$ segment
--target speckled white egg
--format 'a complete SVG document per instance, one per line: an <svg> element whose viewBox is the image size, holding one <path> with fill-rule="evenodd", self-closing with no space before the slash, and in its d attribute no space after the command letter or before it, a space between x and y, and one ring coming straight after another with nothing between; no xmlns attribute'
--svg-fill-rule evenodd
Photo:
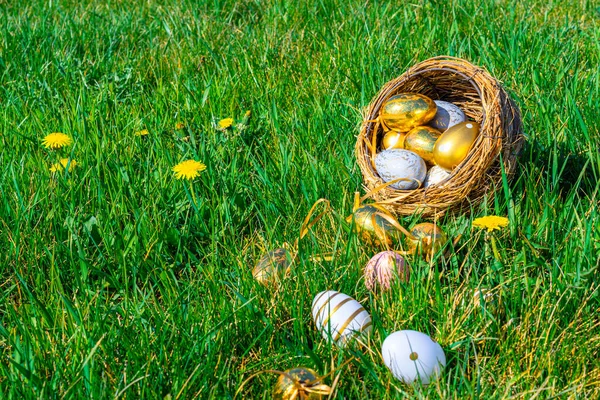
<svg viewBox="0 0 600 400"><path fill-rule="evenodd" d="M466 117L462 110L459 107L452 103L440 100L434 100L437 106L437 110L436 114L432 120L428 124L428 125L443 132L454 125L466 121Z"/></svg>
<svg viewBox="0 0 600 400"><path fill-rule="evenodd" d="M412 383L419 380L426 385L437 379L442 369L446 364L446 358L443 350L439 344L423 333L411 330L395 331L384 340L382 347L382 354L385 364L396 378L408 384Z"/></svg>
<svg viewBox="0 0 600 400"><path fill-rule="evenodd" d="M438 166L432 166L428 171L425 180L423 184L425 188L432 186L442 186L442 183L448 179L451 175L451 173Z"/></svg>
<svg viewBox="0 0 600 400"><path fill-rule="evenodd" d="M402 178L404 179L390 185L390 187L400 190L410 190L418 188L423 182L426 176L427 168L424 160L414 152L403 149L391 149L382 151L375 156L375 165L377 172L384 182L388 182L395 179Z"/></svg>
<svg viewBox="0 0 600 400"><path fill-rule="evenodd" d="M342 347L351 339L371 331L372 327L371 316L358 301L342 293L330 290L321 292L316 295L312 304L312 313L313 319L317 328L325 339L332 341L337 345Z"/></svg>

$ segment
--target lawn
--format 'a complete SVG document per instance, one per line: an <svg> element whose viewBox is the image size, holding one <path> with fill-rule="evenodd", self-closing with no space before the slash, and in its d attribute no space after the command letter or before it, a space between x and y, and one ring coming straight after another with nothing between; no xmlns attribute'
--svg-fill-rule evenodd
<svg viewBox="0 0 600 400"><path fill-rule="evenodd" d="M3 398L126 398L133 399L234 398L270 398L278 374L260 371L304 366L314 369L334 389L332 398L594 398L600 395L600 128L600 5L592 1L423 1L403 2L340 0L307 1L35 0L0 2L0 392ZM485 68L505 86L522 111L525 142L513 181L467 212L447 214L436 222L458 243L428 262L421 257L407 257L412 278L377 296L366 290L361 269L379 249L362 243L344 221L352 212L354 191L365 192L353 150L365 108L383 85L416 63L439 54L461 57ZM428 385L405 385L394 378L381 359L381 344L388 334L406 328L430 334L444 349L448 363L438 381ZM360 301L373 317L373 331L364 346L334 347L321 337L309 313L314 295L324 290L338 290ZM263 253L284 246L297 254L291 275L276 288L265 288L253 279L252 269ZM472 226L473 219L488 214L509 217L509 227L493 233L499 257L491 250L491 236ZM300 228L312 205L325 197L332 209L299 241ZM207 165L194 180L177 179L172 167L190 158ZM44 136L59 131L72 138L72 144L55 150L43 145ZM495 294L485 306L474 304L473 293L481 288ZM406 228L424 220L417 215L398 219Z"/></svg>

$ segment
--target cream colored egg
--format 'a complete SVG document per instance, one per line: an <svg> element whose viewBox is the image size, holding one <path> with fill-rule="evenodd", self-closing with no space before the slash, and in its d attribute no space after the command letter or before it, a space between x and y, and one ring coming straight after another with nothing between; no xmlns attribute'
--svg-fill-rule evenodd
<svg viewBox="0 0 600 400"><path fill-rule="evenodd" d="M392 188L400 190L410 190L418 188L423 182L426 176L427 168L424 160L414 152L402 149L385 150L377 154L375 158L375 165L377 172L384 182L388 182L400 178L403 179L390 185Z"/></svg>
<svg viewBox="0 0 600 400"><path fill-rule="evenodd" d="M410 384L418 380L425 385L437 379L441 371L446 366L446 358L443 350L439 344L423 333L411 330L395 331L384 340L382 347L382 354L385 364L390 370L395 377L405 383Z"/></svg>
<svg viewBox="0 0 600 400"><path fill-rule="evenodd" d="M433 119L429 121L428 125L434 128L443 132L449 128L459 123L466 121L466 117L463 111L459 107L452 103L440 100L434 100L437 107L437 112Z"/></svg>
<svg viewBox="0 0 600 400"><path fill-rule="evenodd" d="M312 315L316 326L326 340L332 341L337 345L342 347L351 339L371 331L372 327L372 322L369 314L358 301L342 293L330 290L318 293L315 297L312 304Z"/></svg>
<svg viewBox="0 0 600 400"><path fill-rule="evenodd" d="M443 184L451 175L451 173L438 166L432 166L428 171L423 185L426 189L431 186L443 186Z"/></svg>

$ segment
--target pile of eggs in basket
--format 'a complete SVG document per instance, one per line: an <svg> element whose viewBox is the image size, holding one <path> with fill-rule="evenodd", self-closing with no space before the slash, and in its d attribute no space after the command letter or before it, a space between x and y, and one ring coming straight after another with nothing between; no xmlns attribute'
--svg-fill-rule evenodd
<svg viewBox="0 0 600 400"><path fill-rule="evenodd" d="M409 190L443 184L450 176L452 172L467 156L479 133L479 126L476 122L468 121L463 111L455 104L440 100L433 100L424 95L416 93L402 93L391 97L383 105L380 111L379 120L385 131L380 148L373 161L378 174L385 182L395 181L389 185L396 190Z"/></svg>

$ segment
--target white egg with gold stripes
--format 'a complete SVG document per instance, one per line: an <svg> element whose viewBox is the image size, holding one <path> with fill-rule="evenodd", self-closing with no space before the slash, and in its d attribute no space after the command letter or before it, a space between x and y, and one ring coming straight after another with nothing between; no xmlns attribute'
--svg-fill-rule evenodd
<svg viewBox="0 0 600 400"><path fill-rule="evenodd" d="M372 321L370 315L359 302L347 295L342 293L330 290L321 292L316 295L312 304L312 315L316 326L326 340L332 341L337 345L342 347L351 339L371 331L372 327Z"/></svg>

